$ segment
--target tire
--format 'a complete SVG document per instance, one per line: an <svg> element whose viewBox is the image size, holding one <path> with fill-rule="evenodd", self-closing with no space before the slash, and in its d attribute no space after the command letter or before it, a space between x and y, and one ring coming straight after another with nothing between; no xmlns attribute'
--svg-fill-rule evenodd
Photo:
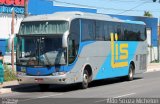
<svg viewBox="0 0 160 104"><path fill-rule="evenodd" d="M129 72L127 78L128 81L132 81L134 77L134 68L132 64L130 64L129 68Z"/></svg>
<svg viewBox="0 0 160 104"><path fill-rule="evenodd" d="M84 70L83 75L83 80L80 87L83 89L84 89L88 88L89 80L89 75L87 70Z"/></svg>
<svg viewBox="0 0 160 104"><path fill-rule="evenodd" d="M40 90L43 91L47 91L49 88L49 84L39 84Z"/></svg>

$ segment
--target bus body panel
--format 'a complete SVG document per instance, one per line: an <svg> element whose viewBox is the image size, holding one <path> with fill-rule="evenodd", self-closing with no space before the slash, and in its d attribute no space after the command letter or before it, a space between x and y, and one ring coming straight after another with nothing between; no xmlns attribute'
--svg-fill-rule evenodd
<svg viewBox="0 0 160 104"><path fill-rule="evenodd" d="M142 40L140 41L123 41L119 41L116 35L115 31L111 31L109 30L108 34L104 34L107 35L113 35L112 39L103 41L93 40L82 40L83 31L82 26L83 19L94 20L96 24L97 21L109 22L109 26L108 29L110 29L110 24L111 25L116 24L115 23L119 24L123 23L125 23L119 26L125 26L123 25L128 23L129 24L145 26L144 22L126 21L120 20L115 18L99 15L100 16L93 14L77 13L76 12L74 16L72 12L71 15L67 15L71 19L67 19L71 25L71 21L75 19L75 18L80 19L80 25L79 23L80 33L80 39L79 46L76 58L75 59L72 63L67 65L54 66L39 68L41 67L19 66L17 64L17 71L18 79L20 84L36 83L41 84L66 84L82 82L83 80L83 74L84 70L87 65L91 66L92 72L92 80L96 80L109 78L125 76L128 75L129 71L129 66L132 61L134 64L135 69L134 73L137 74L145 72L147 68L146 69L147 51L147 42ZM38 21L38 18L42 19L42 21L46 21L45 18L42 18L43 16L38 17L34 16L34 21ZM47 18L50 20L52 16L55 20L61 20L61 18L59 18L55 19L55 18L59 16L59 15L54 16L53 14L51 17ZM32 18L28 16L28 19L25 19L24 22L31 22ZM60 16L61 17L66 20L62 13ZM115 28L114 26L111 28ZM50 15L45 16L46 17Z"/></svg>
<svg viewBox="0 0 160 104"><path fill-rule="evenodd" d="M58 75L52 76L42 76L38 75L40 70L37 70L41 68L37 68L27 69L32 71L32 73L37 73L37 76L23 76L23 79L20 75L19 78L24 81L21 81L22 84L27 83L34 83L37 81L34 79L41 78L46 79L46 81L40 82L38 83L65 84L81 82L82 80L83 72L84 68L86 65L90 65L92 68L93 75L92 79L94 80L110 78L124 76L128 75L129 67L130 66L116 68L112 68L111 63L111 56L112 58L111 52L111 48L106 48L111 46L110 42L105 41L101 41L99 42L92 42L86 43L88 42L81 43L79 51L80 54L72 64L68 66L61 66L59 72L65 70L67 73L63 76ZM148 53L141 53L146 49L140 48L147 44L144 43L146 42L140 43L139 44L136 42L127 42L128 45L128 57L127 61L129 65L131 61L133 61L135 64L135 74L141 73L146 71L146 69L142 69L140 70L138 66L139 66L140 62L140 58L141 54L145 55ZM126 42L122 42L118 41L120 42L115 42L119 44L118 45L126 43ZM55 67L52 67L52 73L55 73ZM65 79L65 81L60 81L61 78L61 80ZM138 54L138 59L136 59L137 57ZM44 71L44 68L41 69ZM46 72L42 72L43 74ZM102 46L103 44L103 47L99 47ZM121 62L121 61L122 60L118 61ZM95 48L90 48L93 47ZM51 79L53 80L48 80Z"/></svg>

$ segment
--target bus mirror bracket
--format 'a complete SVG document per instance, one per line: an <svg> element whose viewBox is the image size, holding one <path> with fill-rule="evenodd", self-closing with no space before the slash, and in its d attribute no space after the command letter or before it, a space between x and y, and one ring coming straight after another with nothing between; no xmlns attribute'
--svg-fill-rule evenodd
<svg viewBox="0 0 160 104"><path fill-rule="evenodd" d="M69 31L68 30L63 34L62 41L62 46L63 48L67 48L68 46L68 39Z"/></svg>

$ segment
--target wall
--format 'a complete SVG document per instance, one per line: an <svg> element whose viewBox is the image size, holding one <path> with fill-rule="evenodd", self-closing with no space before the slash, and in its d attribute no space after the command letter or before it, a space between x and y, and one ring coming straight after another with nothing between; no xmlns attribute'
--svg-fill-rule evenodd
<svg viewBox="0 0 160 104"><path fill-rule="evenodd" d="M6 41L9 37L10 34L11 36L11 23L12 19L11 14L7 14L3 13L3 15L1 12L0 17L0 50L4 51L3 52L3 54L5 54L7 46L7 41ZM15 32L16 33L18 33L19 27L20 24L23 19L23 15L19 15L19 13L15 18L14 22L15 26L14 24Z"/></svg>
<svg viewBox="0 0 160 104"><path fill-rule="evenodd" d="M84 8L76 8L72 7L74 8L70 7L66 7L54 6L54 3L51 1L42 0L38 0L38 3L37 0L29 0L29 5L28 3L29 7L28 6L29 10L29 14L33 15L44 14L49 14L59 11L57 12L62 11L80 11L87 12L96 13L97 11L96 9Z"/></svg>
<svg viewBox="0 0 160 104"><path fill-rule="evenodd" d="M6 39L0 39L0 50L2 53L4 55L6 51Z"/></svg>

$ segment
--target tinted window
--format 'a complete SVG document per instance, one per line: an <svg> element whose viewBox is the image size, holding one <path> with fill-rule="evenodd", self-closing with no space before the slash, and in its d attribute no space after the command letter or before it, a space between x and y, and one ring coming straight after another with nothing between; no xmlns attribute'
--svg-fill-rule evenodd
<svg viewBox="0 0 160 104"><path fill-rule="evenodd" d="M114 30L115 29L114 33L117 33L118 37L118 41L122 41L124 37L122 33L123 30L121 29L121 25L122 24L119 23L115 24L114 28L115 26Z"/></svg>
<svg viewBox="0 0 160 104"><path fill-rule="evenodd" d="M110 35L109 26L109 22L104 22L104 33L105 37L104 37L106 41L110 41Z"/></svg>
<svg viewBox="0 0 160 104"><path fill-rule="evenodd" d="M146 31L145 26L141 26L140 29L141 34L140 35L140 40L144 41L145 39L146 41Z"/></svg>
<svg viewBox="0 0 160 104"><path fill-rule="evenodd" d="M77 20L73 20L71 23L70 33L69 38L69 49L68 47L69 55L69 64L71 64L75 59L78 53L79 44L80 40L80 28L79 19L75 19Z"/></svg>
<svg viewBox="0 0 160 104"><path fill-rule="evenodd" d="M111 40L110 35L112 33L117 34L118 36L118 41L144 41L146 38L145 26L143 25L136 24L124 23L114 22L106 21L86 20L82 20L82 41L93 40L105 41L109 41Z"/></svg>
<svg viewBox="0 0 160 104"><path fill-rule="evenodd" d="M103 42L105 33L104 30L104 22L102 21L96 21L96 40L102 40Z"/></svg>
<svg viewBox="0 0 160 104"><path fill-rule="evenodd" d="M124 40L127 41L144 41L146 39L145 30L145 26L141 25L133 24L124 24Z"/></svg>
<svg viewBox="0 0 160 104"><path fill-rule="evenodd" d="M108 22L108 31L109 35L107 35L108 40L110 41L111 40L110 35L112 33L114 33L114 23L110 22Z"/></svg>
<svg viewBox="0 0 160 104"><path fill-rule="evenodd" d="M95 39L95 21L93 20L82 20L82 41L93 40Z"/></svg>

